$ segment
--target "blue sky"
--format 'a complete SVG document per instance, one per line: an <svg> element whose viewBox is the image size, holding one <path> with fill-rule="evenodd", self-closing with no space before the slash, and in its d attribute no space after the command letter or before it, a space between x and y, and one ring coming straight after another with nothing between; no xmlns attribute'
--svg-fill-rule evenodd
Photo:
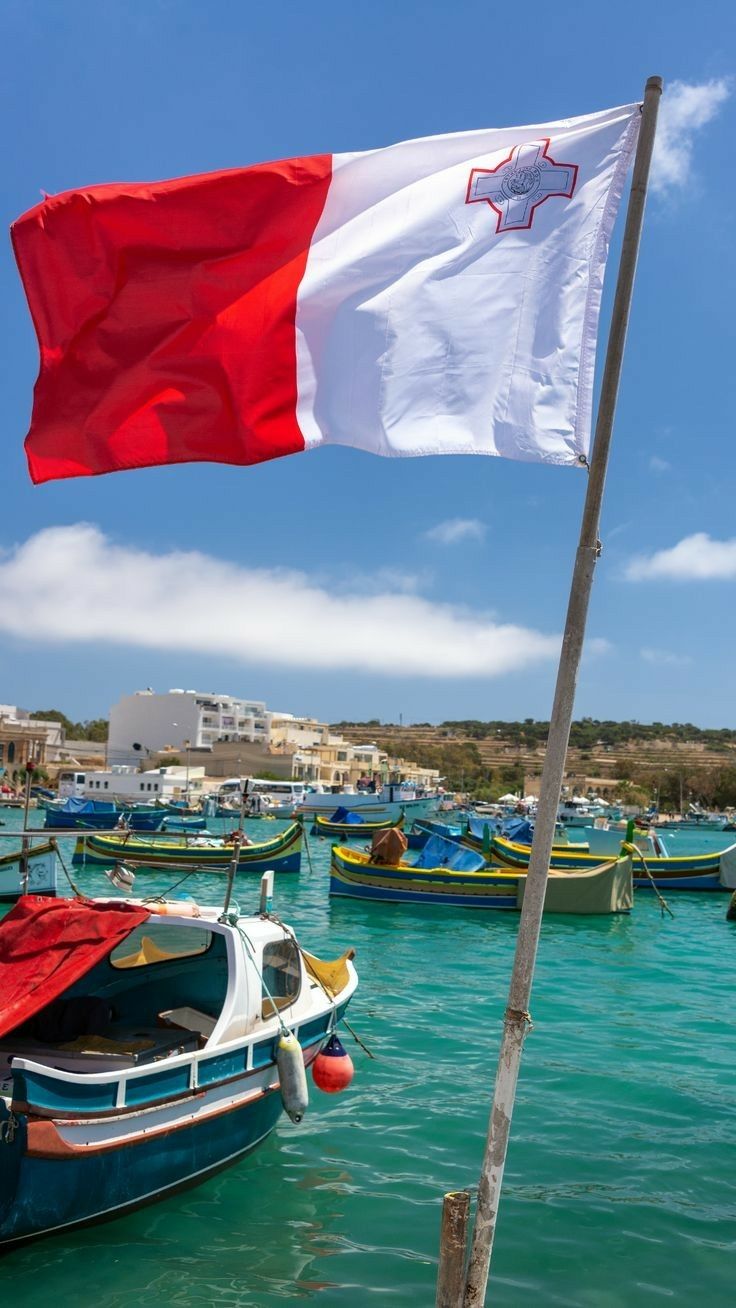
<svg viewBox="0 0 736 1308"><path fill-rule="evenodd" d="M596 579L575 715L736 726L731 683L736 555L732 403L734 247L734 10L725 3L645 3L488 6L487 1L258 4L159 0L100 3L4 0L0 16L6 60L0 94L6 133L1 201L6 225L47 192L103 181L154 179L305 153L364 149L424 134L553 120L635 100L650 73L661 73L670 87L655 190L648 210L603 517L604 551ZM31 486L22 454L38 360L35 341L8 241L0 265L3 473L0 572L0 701L65 709L74 717L102 715L120 695L142 686L212 688L264 699L274 708L320 716L419 720L548 716L585 480L578 471L478 458L387 460L336 447L251 468L193 465Z"/></svg>

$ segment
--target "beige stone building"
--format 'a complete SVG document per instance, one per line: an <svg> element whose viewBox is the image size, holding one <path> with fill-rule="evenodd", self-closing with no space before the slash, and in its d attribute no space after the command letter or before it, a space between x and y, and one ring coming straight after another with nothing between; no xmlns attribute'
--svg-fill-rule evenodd
<svg viewBox="0 0 736 1308"><path fill-rule="evenodd" d="M42 766L47 760L47 736L43 724L36 725L31 719L20 720L6 717L0 717L0 777L7 782L15 771L25 766L31 759Z"/></svg>

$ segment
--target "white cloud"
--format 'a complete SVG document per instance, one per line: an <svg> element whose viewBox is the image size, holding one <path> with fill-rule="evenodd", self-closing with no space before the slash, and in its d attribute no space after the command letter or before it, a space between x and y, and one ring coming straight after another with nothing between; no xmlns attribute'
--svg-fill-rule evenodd
<svg viewBox="0 0 736 1308"><path fill-rule="evenodd" d="M720 542L712 539L708 534L701 532L687 537L671 548L658 551L651 555L634 557L627 566L624 576L629 580L636 581L654 579L685 580L723 580L736 578L736 538Z"/></svg>
<svg viewBox="0 0 736 1308"><path fill-rule="evenodd" d="M649 647L645 647L640 650L640 657L647 662L659 666L673 666L684 667L690 665L692 661L691 657L686 655L681 655L665 650Z"/></svg>
<svg viewBox="0 0 736 1308"><path fill-rule="evenodd" d="M485 537L486 525L477 519L470 519L456 518L443 521L425 532L425 538L440 544L447 545L454 544L464 540L481 540Z"/></svg>
<svg viewBox="0 0 736 1308"><path fill-rule="evenodd" d="M693 186L693 172L694 135L713 119L732 92L728 79L720 78L699 84L676 81L666 88L661 102L653 158L651 180L652 189L661 193Z"/></svg>
<svg viewBox="0 0 736 1308"><path fill-rule="evenodd" d="M671 470L671 464L665 460L656 455L652 455L649 460L649 469L657 473L663 473Z"/></svg>
<svg viewBox="0 0 736 1308"><path fill-rule="evenodd" d="M605 656L613 652L615 647L611 641L606 638L600 637L595 637L588 639L585 643L584 652L593 657Z"/></svg>
<svg viewBox="0 0 736 1308"><path fill-rule="evenodd" d="M24 639L81 644L91 642L190 652L288 666L363 670L392 676L491 677L557 657L561 638L520 626L496 622L484 614L394 591L375 595L334 593L297 572L248 568L193 551L159 555L112 543L95 525L79 524L43 530L0 558L0 631Z"/></svg>

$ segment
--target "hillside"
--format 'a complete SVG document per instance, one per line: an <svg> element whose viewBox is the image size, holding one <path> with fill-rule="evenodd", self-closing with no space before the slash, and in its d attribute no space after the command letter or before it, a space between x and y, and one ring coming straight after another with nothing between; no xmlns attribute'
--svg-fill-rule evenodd
<svg viewBox="0 0 736 1308"><path fill-rule="evenodd" d="M646 724L582 719L573 724L567 761L566 784L580 793L592 789L610 797L627 797L636 789L645 799L658 793L661 804L678 808L690 798L721 805L736 803L736 731L701 729L691 724ZM538 792L549 723L528 719L522 722L447 721L434 726L427 723L405 726L375 722L333 724L333 729L355 743L373 740L391 753L441 768L451 787L500 792L509 789Z"/></svg>

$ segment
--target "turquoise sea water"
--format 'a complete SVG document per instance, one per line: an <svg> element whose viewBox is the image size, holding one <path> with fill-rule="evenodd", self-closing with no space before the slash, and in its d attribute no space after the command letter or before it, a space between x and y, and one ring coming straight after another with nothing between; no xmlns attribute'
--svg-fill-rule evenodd
<svg viewBox="0 0 736 1308"><path fill-rule="evenodd" d="M275 1308L287 1301L313 1301L316 1307L384 1304L420 1308L433 1305L441 1194L477 1182L516 928L516 914L392 907L327 900L329 845L311 838L313 871L305 858L301 876L277 878L276 909L295 926L305 947L328 956L354 944L361 984L349 1017L376 1057L372 1062L349 1040L357 1071L352 1089L336 1099L313 1090L310 1112L299 1128L285 1120L256 1154L205 1185L118 1221L24 1247L0 1261L0 1285L26 1308L70 1301L105 1308L139 1305L229 1305ZM663 919L651 894L639 893L630 918L545 919L532 1008L534 1028L527 1039L488 1300L496 1308L538 1305L571 1308L640 1308L655 1304L725 1306L734 1302L736 1093L733 995L736 970L736 925L725 922L727 895L670 894L675 920ZM201 903L222 900L222 879L199 876L189 890ZM74 872L81 889L93 894L110 888L100 871ZM140 873L135 891L164 890L169 878ZM254 905L258 886L245 878L235 891L242 907ZM712 833L696 835L673 850L713 848ZM274 823L252 823L253 839L270 837Z"/></svg>

